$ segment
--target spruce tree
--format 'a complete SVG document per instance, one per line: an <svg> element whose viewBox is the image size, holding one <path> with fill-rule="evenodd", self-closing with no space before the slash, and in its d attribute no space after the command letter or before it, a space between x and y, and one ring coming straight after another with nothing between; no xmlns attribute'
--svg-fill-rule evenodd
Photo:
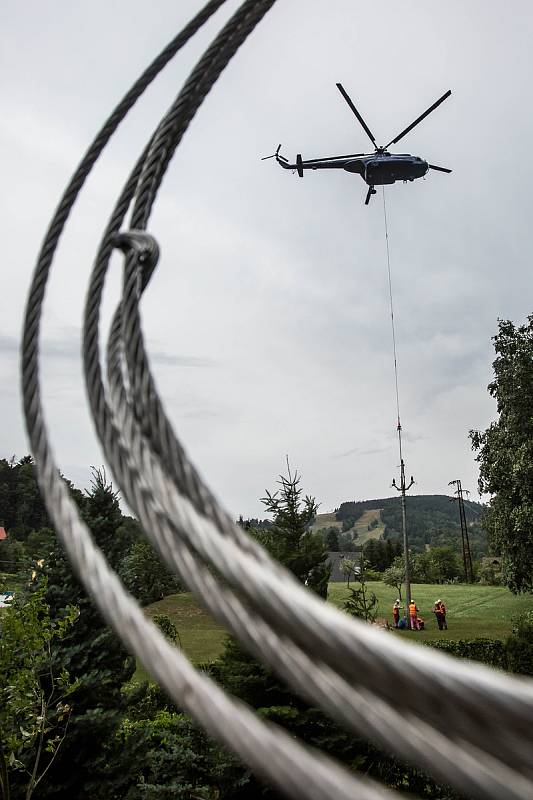
<svg viewBox="0 0 533 800"><path fill-rule="evenodd" d="M121 688L134 674L135 662L128 654L119 639L108 627L73 572L62 546L58 541L50 557L46 562L44 570L47 577L46 599L52 617L61 617L69 606L77 606L80 612L78 620L61 642L57 656L58 666L66 669L73 680L79 679L79 687L71 697L72 712L68 734L58 758L50 770L43 795L59 800L75 798L91 800L106 796L104 744L113 736L123 717L124 703ZM105 471L93 469L92 487L83 501L82 515L98 544L115 570L119 567L127 544L117 532L123 519L116 492L106 478Z"/></svg>
<svg viewBox="0 0 533 800"><path fill-rule="evenodd" d="M275 558L288 568L299 580L325 599L327 595L327 588L331 569L327 561L327 549L321 535L310 531L310 527L318 508L315 498L307 495L302 499L301 477L296 470L293 475L287 460L287 476L280 475L278 483L280 488L272 493L266 490L266 495L261 501L273 516L273 524L261 538L262 542Z"/></svg>

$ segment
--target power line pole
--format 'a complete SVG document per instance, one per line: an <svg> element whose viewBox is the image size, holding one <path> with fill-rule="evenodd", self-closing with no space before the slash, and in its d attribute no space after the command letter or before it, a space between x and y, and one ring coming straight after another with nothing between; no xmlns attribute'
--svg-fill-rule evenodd
<svg viewBox="0 0 533 800"><path fill-rule="evenodd" d="M469 494L469 490L463 490L460 479L457 479L449 482L449 485L456 485L457 487L455 494L458 501L461 529L463 561L465 577L465 581L469 583L473 582L473 568L466 519L463 494Z"/></svg>
<svg viewBox="0 0 533 800"><path fill-rule="evenodd" d="M409 615L408 609L411 602L410 565L408 534L406 516L406 493L414 483L414 478L411 476L409 485L406 485L405 470L405 466L402 453L401 429L401 424L399 418L397 428L399 441L400 463L400 486L397 485L394 478L392 482L392 486L401 493L402 526L404 553L405 577L406 613L407 618Z"/></svg>

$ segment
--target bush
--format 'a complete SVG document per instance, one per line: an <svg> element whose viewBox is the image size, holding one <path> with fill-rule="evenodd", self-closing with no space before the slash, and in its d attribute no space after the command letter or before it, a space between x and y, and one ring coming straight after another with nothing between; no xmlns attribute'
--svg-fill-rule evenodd
<svg viewBox="0 0 533 800"><path fill-rule="evenodd" d="M375 570L370 569L366 569L368 570L365 570L365 580L368 581L382 581L383 577L382 573L379 572Z"/></svg>
<svg viewBox="0 0 533 800"><path fill-rule="evenodd" d="M451 655L479 662L491 667L522 675L533 675L533 612L528 612L517 619L513 635L504 642L499 640L480 638L470 640L448 641L444 640L434 641L426 641L424 644L443 650Z"/></svg>
<svg viewBox="0 0 533 800"><path fill-rule="evenodd" d="M523 675L533 675L533 644L523 639L512 636L507 640L507 669L511 672Z"/></svg>
<svg viewBox="0 0 533 800"><path fill-rule="evenodd" d="M509 637L506 644L507 650L508 669L512 672L524 675L533 675L533 611L529 611L521 614L513 620L514 625L513 630L513 635Z"/></svg>
<svg viewBox="0 0 533 800"><path fill-rule="evenodd" d="M184 715L160 710L151 720L135 720L125 719L115 737L109 756L115 759L114 774L120 773L121 781L115 786L115 796L127 800L189 800L193 797L204 799L238 796L239 791L248 783L248 772L240 763L211 740Z"/></svg>
<svg viewBox="0 0 533 800"><path fill-rule="evenodd" d="M506 670L508 668L507 651L506 644L500 640L485 638L478 638L470 640L451 641L447 640L427 641L423 643L425 644L444 651L454 656L480 662L492 667Z"/></svg>
<svg viewBox="0 0 533 800"><path fill-rule="evenodd" d="M513 635L533 644L533 611L522 612L518 617L513 618Z"/></svg>
<svg viewBox="0 0 533 800"><path fill-rule="evenodd" d="M484 566L479 569L478 576L479 583L483 585L497 586L502 584L501 576L501 572L496 572L493 566Z"/></svg>
<svg viewBox="0 0 533 800"><path fill-rule="evenodd" d="M175 625L167 614L161 613L153 616L152 620L154 623L160 630L167 639L175 644L177 637L179 640L178 631Z"/></svg>
<svg viewBox="0 0 533 800"><path fill-rule="evenodd" d="M157 684L145 682L140 685L133 680L127 685L126 685L123 692L127 709L127 718L132 722L136 722L142 720L151 720L155 718L159 712L163 711L179 713L179 710L161 687Z"/></svg>

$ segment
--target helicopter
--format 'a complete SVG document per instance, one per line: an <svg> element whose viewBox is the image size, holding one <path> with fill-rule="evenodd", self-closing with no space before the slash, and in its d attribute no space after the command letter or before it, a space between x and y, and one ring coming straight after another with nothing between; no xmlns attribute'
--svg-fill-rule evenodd
<svg viewBox="0 0 533 800"><path fill-rule="evenodd" d="M396 154L389 152L388 148L399 141L451 95L451 89L444 94L423 113L385 146L378 146L374 136L341 83L337 83L336 86L374 146L374 154L357 153L307 160L303 160L301 154L296 155L296 163L291 164L287 158L280 154L281 145L279 145L275 153L262 159L276 158L277 162L285 169L295 170L302 178L306 169L343 169L348 172L360 175L369 187L365 201L366 206L376 192L375 185L392 184L399 180L412 181L425 175L429 169L450 174L451 169L431 164L419 157L408 154Z"/></svg>

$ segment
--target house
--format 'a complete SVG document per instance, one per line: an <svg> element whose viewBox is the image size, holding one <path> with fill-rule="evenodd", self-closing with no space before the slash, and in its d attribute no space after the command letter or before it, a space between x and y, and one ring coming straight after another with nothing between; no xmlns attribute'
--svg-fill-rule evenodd
<svg viewBox="0 0 533 800"><path fill-rule="evenodd" d="M0 541L8 539L7 538L7 533L4 527L0 526Z"/></svg>
<svg viewBox="0 0 533 800"><path fill-rule="evenodd" d="M334 582L347 581L347 576L342 567L344 560L354 562L355 560L354 568L350 576L352 579L359 574L360 568L358 562L360 556L358 553L350 551L328 551L327 563L331 566L330 582Z"/></svg>
<svg viewBox="0 0 533 800"><path fill-rule="evenodd" d="M482 568L493 568L497 572L501 570L501 557L495 556L488 556L486 557L482 557L481 562Z"/></svg>

